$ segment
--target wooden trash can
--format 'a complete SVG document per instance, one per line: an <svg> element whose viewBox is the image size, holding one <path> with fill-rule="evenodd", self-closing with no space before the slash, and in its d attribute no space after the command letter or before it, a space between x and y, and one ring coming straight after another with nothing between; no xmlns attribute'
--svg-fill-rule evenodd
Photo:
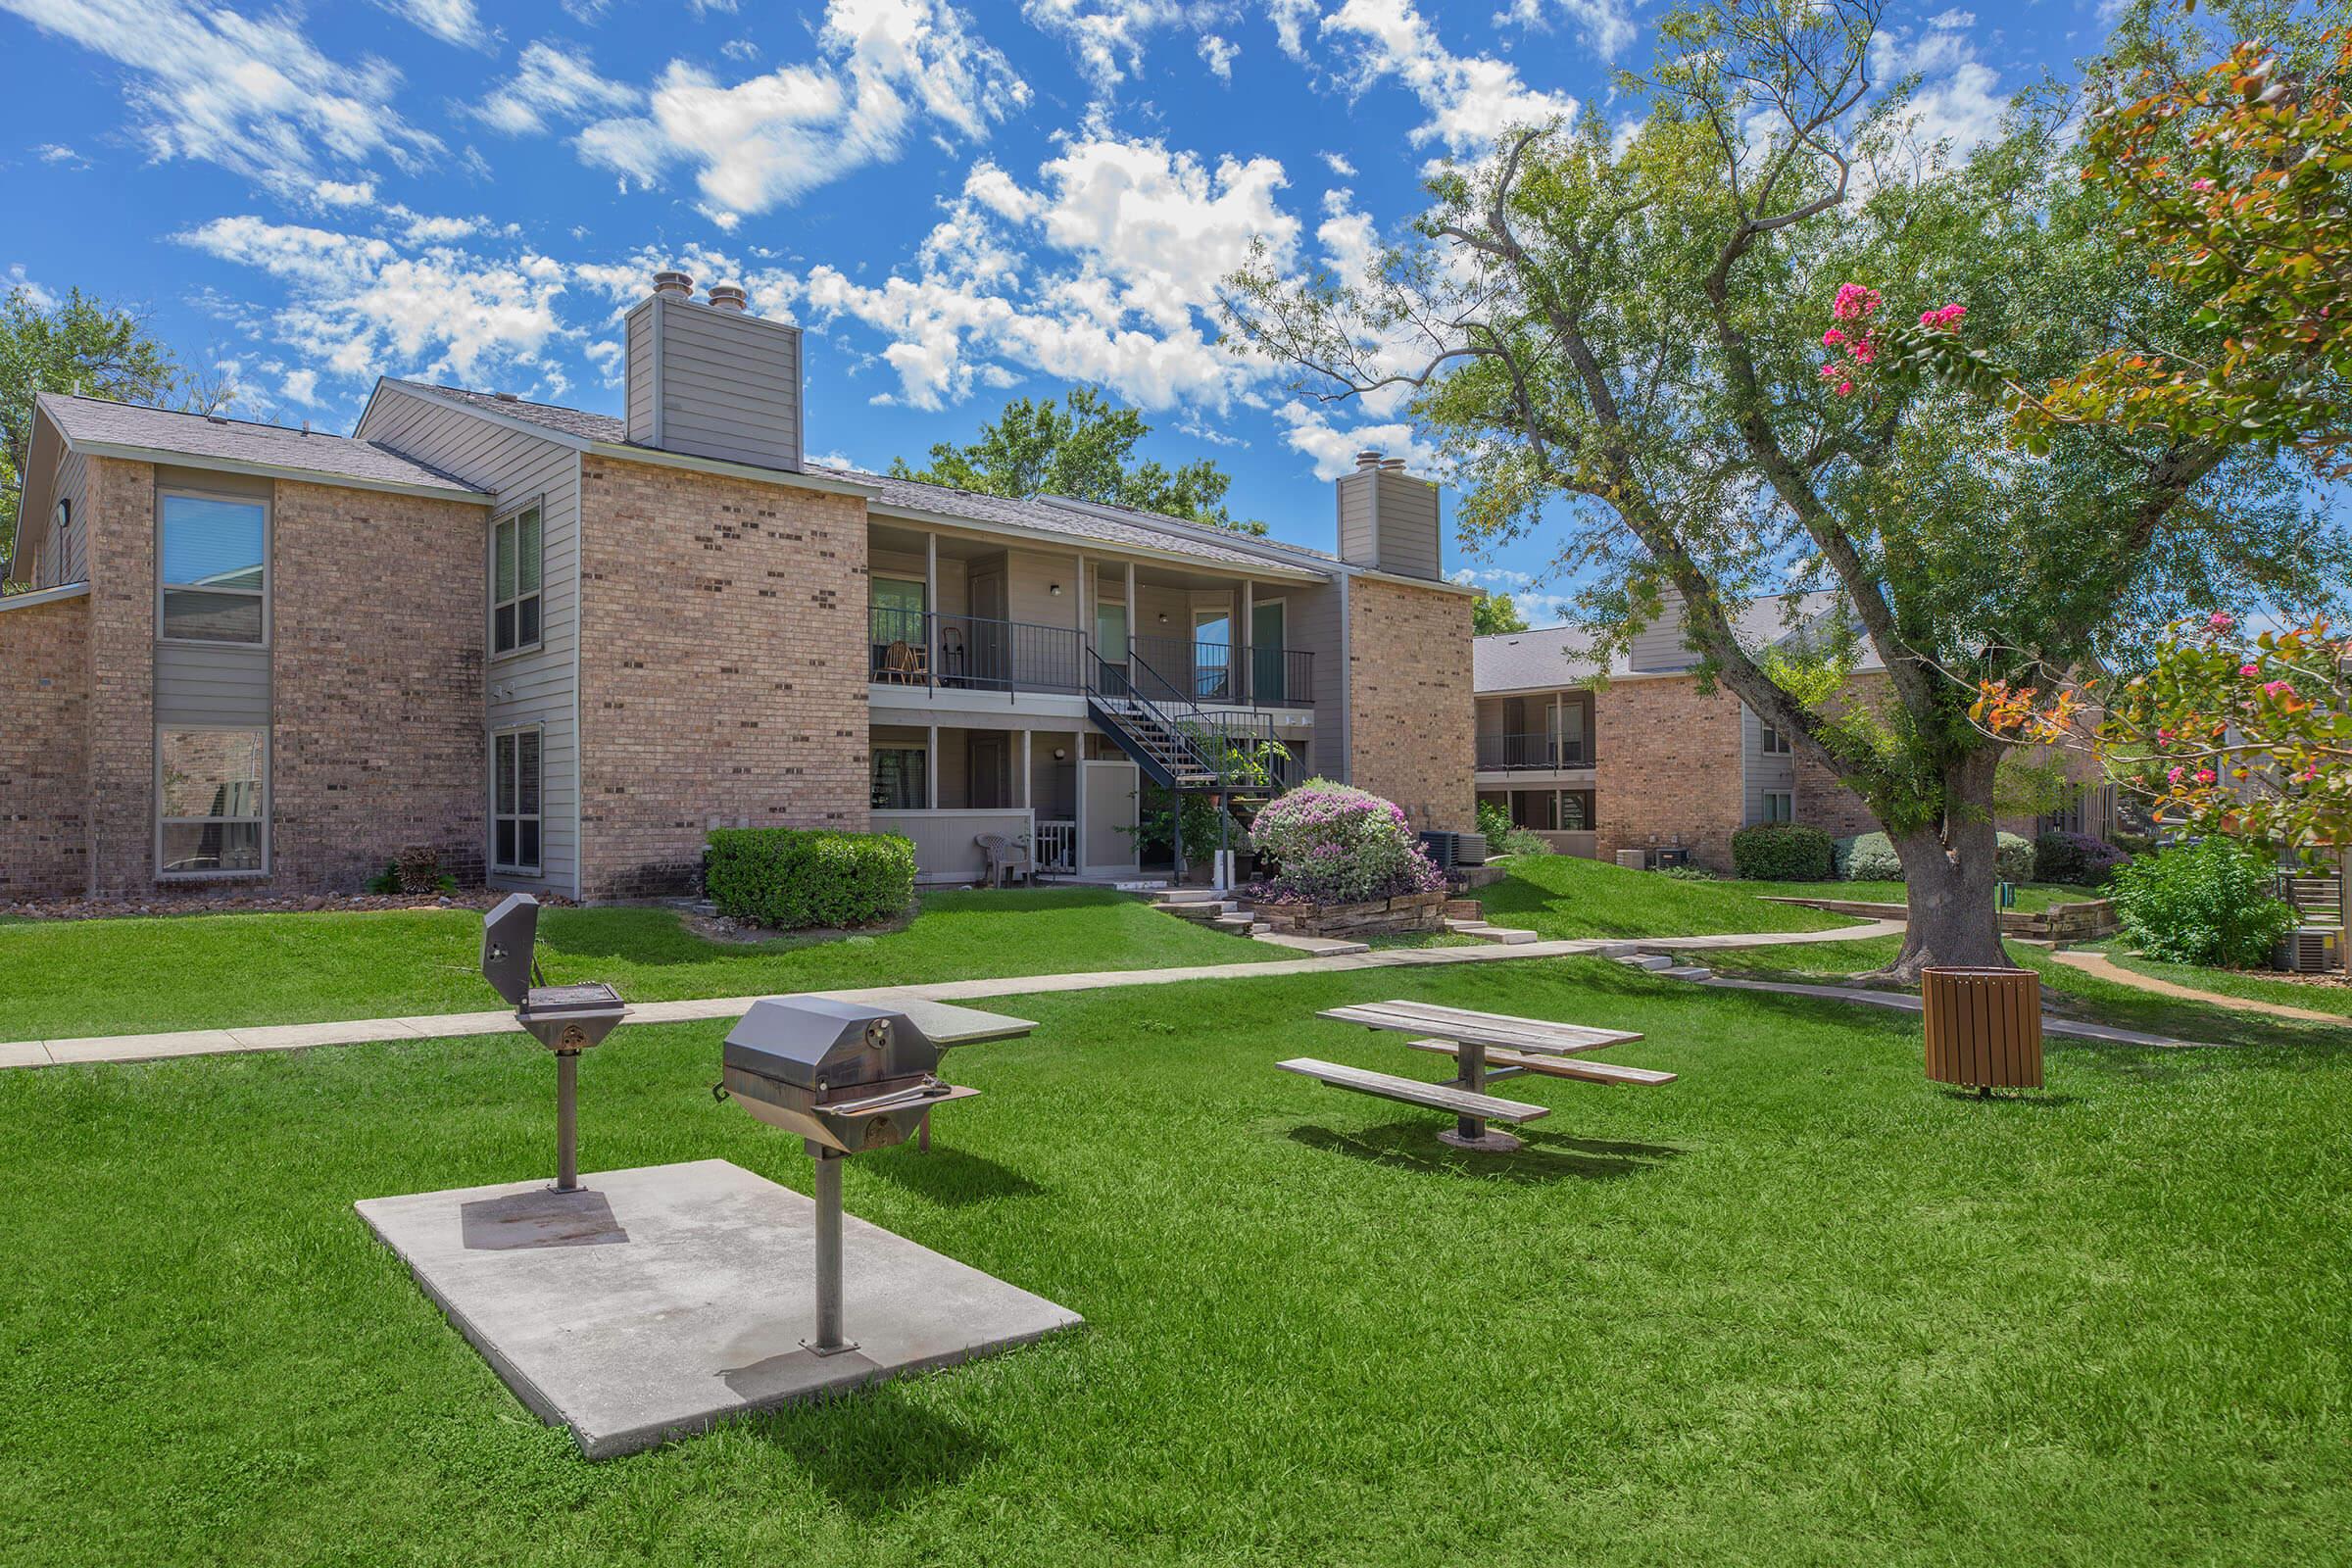
<svg viewBox="0 0 2352 1568"><path fill-rule="evenodd" d="M2039 975L2029 969L1951 966L1931 966L1923 971L1927 1076L1930 1081L1978 1088L2039 1088L2044 1085Z"/></svg>

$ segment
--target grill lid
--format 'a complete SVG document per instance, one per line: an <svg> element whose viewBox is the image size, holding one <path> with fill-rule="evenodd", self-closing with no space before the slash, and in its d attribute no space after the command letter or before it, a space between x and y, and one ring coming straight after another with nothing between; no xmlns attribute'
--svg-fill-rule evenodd
<svg viewBox="0 0 2352 1568"><path fill-rule="evenodd" d="M522 1006L531 993L534 974L535 934L539 910L537 900L524 892L508 896L485 915L481 949L481 971L484 977L511 1005Z"/></svg>
<svg viewBox="0 0 2352 1568"><path fill-rule="evenodd" d="M906 1014L867 1004L806 997L757 1002L725 1040L723 1065L804 1089L813 1089L821 1081L831 1088L935 1073L939 1062L939 1049Z"/></svg>

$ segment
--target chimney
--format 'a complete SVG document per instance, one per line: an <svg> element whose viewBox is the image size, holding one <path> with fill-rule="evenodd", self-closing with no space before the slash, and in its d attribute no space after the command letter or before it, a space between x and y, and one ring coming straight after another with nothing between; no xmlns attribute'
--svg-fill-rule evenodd
<svg viewBox="0 0 2352 1568"><path fill-rule="evenodd" d="M1670 585L1660 587L1660 612L1631 642L1628 652L1628 667L1639 670L1671 670L1690 667L1697 658L1687 644L1684 601L1679 591Z"/></svg>
<svg viewBox="0 0 2352 1568"><path fill-rule="evenodd" d="M1404 458L1390 459L1376 449L1357 453L1355 469L1338 480L1339 554L1345 563L1398 575L1441 580L1441 524L1438 486L1408 474Z"/></svg>
<svg viewBox="0 0 2352 1568"><path fill-rule="evenodd" d="M733 283L712 286L707 303L694 300L692 278L680 270L656 272L651 295L627 315L625 332L626 425L629 442L661 450L792 471L804 466L803 335L799 326L750 314L746 290Z"/></svg>

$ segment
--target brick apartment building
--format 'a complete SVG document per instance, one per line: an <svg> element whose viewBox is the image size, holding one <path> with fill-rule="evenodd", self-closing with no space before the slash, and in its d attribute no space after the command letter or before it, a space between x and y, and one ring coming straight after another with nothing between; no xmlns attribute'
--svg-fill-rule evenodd
<svg viewBox="0 0 2352 1568"><path fill-rule="evenodd" d="M1773 821L1802 821L1840 837L1880 829L1865 804L1822 765L1799 753L1724 686L1703 694L1692 671L1697 662L1670 599L1665 613L1602 670L1588 634L1570 626L1480 637L1474 640L1476 788L1479 802L1506 808L1515 824L1541 833L1561 853L1613 859L1629 850L1652 860L1660 850L1684 850L1694 864L1729 873L1732 834L1745 825ZM1759 649L1818 631L1836 597L1819 593L1800 600L1793 620L1783 599L1764 599L1743 606L1734 626L1743 646ZM2114 808L2110 790L2093 791L2065 812L1998 824L2029 836L2048 826L2104 833ZM1865 692L1886 680L1885 667L1865 646L1855 672L1856 689Z"/></svg>
<svg viewBox="0 0 2352 1568"><path fill-rule="evenodd" d="M931 882L978 875L980 834L1029 835L1044 867L1072 877L1134 875L1140 786L1200 787L1197 763L1222 741L1280 741L1289 777L1324 772L1396 800L1424 826L1471 825L1471 596L1441 576L1437 488L1369 453L1336 487L1337 551L1327 553L1056 496L1007 500L823 466L805 458L801 331L745 312L742 292L665 273L627 320L624 414L609 416L403 380L383 379L350 438L46 394L36 401L12 570L33 590L0 600L0 899L222 881L279 891L353 890L408 848L430 848L458 877L597 900L682 890L712 825L817 825L907 833Z"/></svg>

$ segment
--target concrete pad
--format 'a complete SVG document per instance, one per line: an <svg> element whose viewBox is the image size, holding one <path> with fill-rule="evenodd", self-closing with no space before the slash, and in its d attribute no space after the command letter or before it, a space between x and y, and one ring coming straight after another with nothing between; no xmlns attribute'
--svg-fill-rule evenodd
<svg viewBox="0 0 2352 1568"><path fill-rule="evenodd" d="M846 1392L870 1382L1010 1348L1083 1322L1077 1314L853 1216L844 1216L844 1326L858 1348L819 1358L802 1346L813 1333L813 1200L720 1159L583 1175L582 1194L554 1196L543 1180L364 1200L354 1206L527 1408L550 1424L566 1426L591 1460L636 1451L751 1411Z"/></svg>
<svg viewBox="0 0 2352 1568"><path fill-rule="evenodd" d="M0 1043L0 1068L26 1066L45 1066L54 1063L44 1043L37 1041Z"/></svg>
<svg viewBox="0 0 2352 1568"><path fill-rule="evenodd" d="M451 1038L500 1033L524 1033L512 1009L475 1012L407 1016L388 1020L423 1038Z"/></svg>
<svg viewBox="0 0 2352 1568"><path fill-rule="evenodd" d="M416 1030L395 1020L375 1019L354 1021L235 1028L227 1031L240 1049L251 1051L292 1050L322 1046L370 1043L420 1038Z"/></svg>
<svg viewBox="0 0 2352 1568"><path fill-rule="evenodd" d="M226 1030L196 1030L180 1032L53 1040L45 1043L50 1060L59 1064L148 1060L178 1056L235 1052L239 1049L233 1036Z"/></svg>

